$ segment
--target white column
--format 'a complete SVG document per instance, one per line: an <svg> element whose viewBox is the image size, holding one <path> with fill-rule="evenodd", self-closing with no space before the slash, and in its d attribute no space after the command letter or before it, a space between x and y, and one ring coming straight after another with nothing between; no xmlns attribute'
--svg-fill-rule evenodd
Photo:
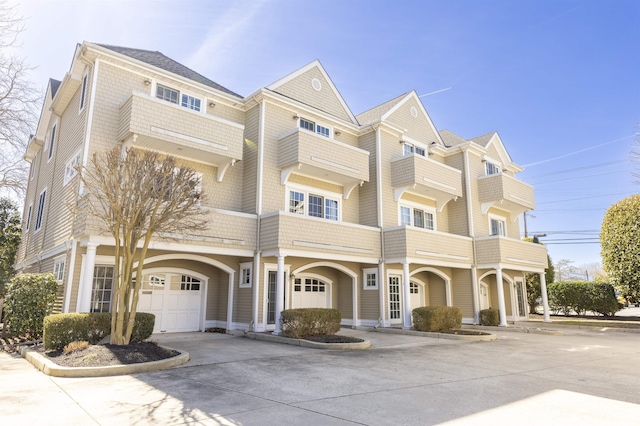
<svg viewBox="0 0 640 426"><path fill-rule="evenodd" d="M498 299L500 324L498 325L502 327L507 326L506 311L504 292L503 279L502 272L501 268L496 268L496 283Z"/></svg>
<svg viewBox="0 0 640 426"><path fill-rule="evenodd" d="M541 292L543 304L543 322L551 322L547 291L545 273L539 274L540 280Z"/></svg>
<svg viewBox="0 0 640 426"><path fill-rule="evenodd" d="M384 262L380 262L378 268L378 273L377 277L378 281L379 301L380 317L380 327L385 327L386 322L386 318L385 311L386 313L385 304L385 289L387 285L387 280L384 266Z"/></svg>
<svg viewBox="0 0 640 426"><path fill-rule="evenodd" d="M451 290L451 281L449 280L445 280L446 303L448 307L454 306L452 305Z"/></svg>
<svg viewBox="0 0 640 426"><path fill-rule="evenodd" d="M353 312L352 316L353 322L351 327L355 329L358 324L358 290L359 286L358 279L359 278L355 277L353 279L352 277L353 288L352 292L353 296L352 295L353 303Z"/></svg>
<svg viewBox="0 0 640 426"><path fill-rule="evenodd" d="M234 291L235 274L231 273L229 274L228 292L228 296L227 319L227 326L226 324L227 334L232 328L233 309Z"/></svg>
<svg viewBox="0 0 640 426"><path fill-rule="evenodd" d="M274 334L280 334L282 330L281 329L280 318L281 320L281 314L284 308L284 271L285 273L284 264L284 256L277 256L277 269L276 292L275 317L275 329Z"/></svg>
<svg viewBox="0 0 640 426"><path fill-rule="evenodd" d="M411 319L410 296L410 282L409 265L406 261L403 265L403 302L404 320L403 329L411 329Z"/></svg>
<svg viewBox="0 0 640 426"><path fill-rule="evenodd" d="M84 268L83 275L81 279L78 308L78 312L89 312L91 308L92 293L93 285L93 280L95 264L96 252L98 244L94 243L88 243L87 245L84 263Z"/></svg>

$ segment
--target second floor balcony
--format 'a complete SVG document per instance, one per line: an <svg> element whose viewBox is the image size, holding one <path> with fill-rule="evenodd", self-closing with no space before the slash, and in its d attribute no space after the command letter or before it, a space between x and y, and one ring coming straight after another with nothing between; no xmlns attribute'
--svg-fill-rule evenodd
<svg viewBox="0 0 640 426"><path fill-rule="evenodd" d="M544 270L548 266L547 251L544 245L526 241L499 236L476 238L476 249L477 263L479 268L490 267L495 267L498 263L504 268L516 269L525 271L529 270L537 272Z"/></svg>
<svg viewBox="0 0 640 426"><path fill-rule="evenodd" d="M470 267L473 262L473 245L471 238L437 231L431 231L405 226L391 228L385 229L384 233L385 245L385 258L389 260L398 259L399 262L408 257L413 258L415 263L422 262L444 266Z"/></svg>
<svg viewBox="0 0 640 426"><path fill-rule="evenodd" d="M217 180L221 182L227 169L242 159L244 136L244 126L240 124L196 111L142 94L134 92L120 108L120 119L118 133L118 141L129 143L134 147L162 152L167 154L217 166Z"/></svg>
<svg viewBox="0 0 640 426"><path fill-rule="evenodd" d="M439 211L451 200L463 195L461 171L431 159L417 155L409 155L391 159L391 176L396 202L406 192L415 194L435 200Z"/></svg>
<svg viewBox="0 0 640 426"><path fill-rule="evenodd" d="M295 173L334 183L344 187L344 198L348 198L351 192L356 186L369 181L369 152L358 148L311 132L303 129L295 129L279 137L278 150L278 166L281 171L281 183L285 185L290 174Z"/></svg>
<svg viewBox="0 0 640 426"><path fill-rule="evenodd" d="M534 195L534 191L533 187L511 176L504 173L491 174L493 175L482 176L478 178L478 192L483 214L486 214L490 207L494 206L512 213L512 221L525 211L531 210L535 208Z"/></svg>
<svg viewBox="0 0 640 426"><path fill-rule="evenodd" d="M301 253L308 252L310 257L331 258L337 256L341 258L370 263L377 263L380 257L380 229L361 225L314 218L292 213L280 212L275 212L265 215L261 220L260 248L265 253Z"/></svg>

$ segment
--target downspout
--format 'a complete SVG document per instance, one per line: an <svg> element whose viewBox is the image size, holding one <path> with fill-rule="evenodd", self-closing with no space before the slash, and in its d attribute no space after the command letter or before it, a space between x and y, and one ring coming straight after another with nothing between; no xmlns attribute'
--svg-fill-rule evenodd
<svg viewBox="0 0 640 426"><path fill-rule="evenodd" d="M381 147L381 123L376 126L372 126L376 133L375 150L376 148L376 180L377 202L377 219L379 230L380 228L381 253L378 270L378 285L380 297L380 314L379 325L383 327L385 326L385 296L384 298L386 281L385 272L385 245L383 219L382 196L382 170Z"/></svg>
<svg viewBox="0 0 640 426"><path fill-rule="evenodd" d="M264 132L265 104L264 99L258 101L254 96L254 100L258 103L260 109L259 118L258 153L256 197L256 213L257 217L256 226L256 249L254 253L253 282L253 296L252 331L256 331L259 321L258 317L259 313L259 294L260 272L261 252L260 247L261 241L260 237L261 229L262 199L263 171L264 145Z"/></svg>
<svg viewBox="0 0 640 426"><path fill-rule="evenodd" d="M469 235L472 239L473 261L471 270L472 276L473 306L474 304L474 324L479 324L479 301L477 271L477 261L476 244L474 227L473 212L471 194L470 173L468 147L462 149L463 153L463 157L465 177L465 188L467 209L467 213L469 229Z"/></svg>

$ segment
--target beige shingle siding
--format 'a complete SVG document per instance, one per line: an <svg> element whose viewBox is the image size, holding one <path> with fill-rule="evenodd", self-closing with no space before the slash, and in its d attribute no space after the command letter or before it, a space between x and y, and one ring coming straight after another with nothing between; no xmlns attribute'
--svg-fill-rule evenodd
<svg viewBox="0 0 640 426"><path fill-rule="evenodd" d="M419 111L423 108L413 96L405 102L384 121L406 131L403 134L427 145L434 141L438 141L439 137L434 132L427 118ZM417 117L413 117L410 112L412 107L418 111Z"/></svg>
<svg viewBox="0 0 640 426"><path fill-rule="evenodd" d="M369 226L378 226L377 211L377 180L378 180L376 168L376 135L375 131L370 131L359 138L358 146L362 149L370 152L369 159L369 181L364 183L362 187L358 188L359 203L359 223Z"/></svg>
<svg viewBox="0 0 640 426"><path fill-rule="evenodd" d="M521 264L525 271L531 268L547 268L546 246L542 245L510 238L498 237L493 237L476 240L478 264L494 264L498 263Z"/></svg>
<svg viewBox="0 0 640 426"><path fill-rule="evenodd" d="M273 89L274 91L313 107L342 119L351 122L349 114L345 111L344 107L331 89L329 82L324 77L318 68L315 67L298 76L278 87ZM321 84L321 91L316 91L312 86L312 79L317 78Z"/></svg>
<svg viewBox="0 0 640 426"><path fill-rule="evenodd" d="M473 289L471 271L463 269L451 269L452 285L452 290L451 288L453 306L458 307L462 312L463 317L474 317Z"/></svg>
<svg viewBox="0 0 640 426"><path fill-rule="evenodd" d="M246 113L244 136L243 160L242 191L242 211L249 213L256 213L258 161L259 123L260 106L255 106Z"/></svg>
<svg viewBox="0 0 640 426"><path fill-rule="evenodd" d="M438 215L438 222L439 230L444 230L440 225L441 217L446 214L447 218L447 226L446 230L451 233L459 235L468 236L469 234L469 229L467 211L467 203L466 199L467 195L465 190L462 195L463 196L456 201L450 201L447 205L443 213ZM456 153L445 158L445 164L459 170L464 171L464 161L462 153ZM462 188L466 188L466 180L467 178L463 172L461 177L462 181Z"/></svg>

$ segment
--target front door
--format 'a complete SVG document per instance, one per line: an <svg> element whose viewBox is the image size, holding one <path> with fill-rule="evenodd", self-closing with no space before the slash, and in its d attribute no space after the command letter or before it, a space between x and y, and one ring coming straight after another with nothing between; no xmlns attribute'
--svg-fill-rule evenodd
<svg viewBox="0 0 640 426"><path fill-rule="evenodd" d="M410 282L410 306L412 311L416 308L424 306L424 291L423 287L419 284L414 282Z"/></svg>
<svg viewBox="0 0 640 426"><path fill-rule="evenodd" d="M401 276L393 275L389 277L389 316L391 324L402 324L401 297Z"/></svg>
<svg viewBox="0 0 640 426"><path fill-rule="evenodd" d="M489 302L488 287L485 283L480 283L479 289L480 295L480 310L489 309Z"/></svg>
<svg viewBox="0 0 640 426"><path fill-rule="evenodd" d="M516 294L517 300L516 300L518 316L521 317L525 317L528 315L526 310L527 306L525 286L523 281L516 281Z"/></svg>

